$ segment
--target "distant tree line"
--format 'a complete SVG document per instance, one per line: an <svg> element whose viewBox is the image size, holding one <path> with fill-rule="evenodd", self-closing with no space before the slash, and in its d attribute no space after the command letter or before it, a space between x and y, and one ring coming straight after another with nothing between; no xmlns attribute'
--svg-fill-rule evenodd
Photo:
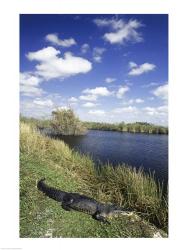
<svg viewBox="0 0 187 250"><path fill-rule="evenodd" d="M114 124L107 123L93 122L86 122L84 123L88 129L95 130L118 131L121 132L144 133L153 134L168 134L168 128L163 126L160 126L144 122L127 123L123 122Z"/></svg>
<svg viewBox="0 0 187 250"><path fill-rule="evenodd" d="M114 124L98 122L81 122L72 109L58 109L52 112L52 118L50 119L42 119L30 118L21 116L21 121L30 123L32 125L38 128L48 128L52 129L55 133L65 135L82 135L86 133L87 129L94 130L116 131L123 132L139 133L156 134L168 134L168 128L163 126L160 126L152 124L146 122L124 123L126 122L116 123Z"/></svg>

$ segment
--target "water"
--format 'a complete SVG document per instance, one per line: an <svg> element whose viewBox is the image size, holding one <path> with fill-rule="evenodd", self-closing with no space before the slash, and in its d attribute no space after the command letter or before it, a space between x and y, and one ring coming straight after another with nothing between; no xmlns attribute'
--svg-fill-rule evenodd
<svg viewBox="0 0 187 250"><path fill-rule="evenodd" d="M110 131L106 131L90 130L87 135L81 136L61 136L60 138L64 140L69 146L75 150L86 154L90 154L95 162L98 163L98 161L105 163L110 162L115 166L121 163L126 163L133 166L138 167L136 168L142 167L147 172L151 171L151 172L155 171L155 177L161 181L165 181L164 182L166 186L168 179L168 135L155 135L136 133L137 134L129 133L125 133Z"/></svg>

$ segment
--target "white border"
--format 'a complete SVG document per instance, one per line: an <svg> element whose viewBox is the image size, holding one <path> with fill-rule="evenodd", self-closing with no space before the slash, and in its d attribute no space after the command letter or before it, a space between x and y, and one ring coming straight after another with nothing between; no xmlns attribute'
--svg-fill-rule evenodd
<svg viewBox="0 0 187 250"><path fill-rule="evenodd" d="M1 43L0 49L1 61L1 111L1 148L0 201L0 236L1 240L0 247L20 247L23 249L58 249L62 247L87 249L91 247L100 249L102 247L112 249L119 247L134 249L153 249L179 248L183 246L186 235L186 228L184 222L186 218L186 196L185 191L187 165L185 165L186 159L186 141L184 137L186 130L186 98L186 92L184 87L187 83L184 78L186 74L186 62L184 55L187 43L186 34L186 14L185 1L159 0L66 0L1 0L0 30L2 35L0 39ZM72 13L76 14L81 13L87 14L102 13L147 14L165 14L169 13L170 25L170 62L169 101L170 149L169 153L170 177L170 235L169 239L19 239L19 174L18 157L19 147L18 143L19 135L18 133L19 129L19 89L18 85L19 79L19 13L55 13L64 14Z"/></svg>

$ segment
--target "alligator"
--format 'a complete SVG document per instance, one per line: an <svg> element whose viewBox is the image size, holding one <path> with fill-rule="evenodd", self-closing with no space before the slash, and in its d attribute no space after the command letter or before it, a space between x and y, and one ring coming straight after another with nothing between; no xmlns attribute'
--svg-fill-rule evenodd
<svg viewBox="0 0 187 250"><path fill-rule="evenodd" d="M61 203L61 207L65 210L67 211L71 211L73 210L85 213L91 215L93 219L105 223L110 224L110 222L106 218L111 217L124 212L125 210L122 208L115 205L108 204L104 204L94 199L84 195L82 195L78 193L73 193L62 191L58 189L48 186L45 182L44 184L45 179L40 179L37 184L37 188L45 194L45 195L54 200Z"/></svg>

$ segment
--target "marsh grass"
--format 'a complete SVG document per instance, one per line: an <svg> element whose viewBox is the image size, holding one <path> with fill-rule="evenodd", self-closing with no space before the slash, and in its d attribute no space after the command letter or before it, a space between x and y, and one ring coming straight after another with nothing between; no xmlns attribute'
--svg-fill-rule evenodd
<svg viewBox="0 0 187 250"><path fill-rule="evenodd" d="M163 191L161 185L157 184L153 175L144 173L143 169L137 169L124 164L119 166L114 169L112 165L108 164L98 168L95 167L92 159L88 156L79 153L72 150L62 141L49 138L40 134L35 127L21 121L20 126L20 158L21 164L20 168L21 210L21 217L24 221L25 215L25 209L28 210L26 200L27 186L31 185L33 189L37 178L45 177L55 186L59 186L59 188L63 188L67 191L79 192L90 196L104 202L115 203L127 209L135 211L143 218L153 223L160 228L167 231L167 195L163 196ZM34 199L38 199L38 193L31 201L33 211L35 212ZM128 237L134 237L130 231L123 234ZM31 234L23 230L22 235ZM93 234L98 233L97 229ZM38 191L34 189L35 194ZM24 167L29 165L29 168ZM29 220L32 222L32 218ZM27 224L27 219L25 219Z"/></svg>
<svg viewBox="0 0 187 250"><path fill-rule="evenodd" d="M148 174L145 173L142 168L137 169L125 164L115 167L115 169L112 165L108 164L98 170L97 177L94 184L92 181L92 189L97 193L99 189L100 196L107 200L109 200L113 203L116 203L128 210L135 210L142 216L159 227L163 228L167 230L168 213L167 208L168 207L167 200L167 194L163 192L163 187L155 180L154 175L150 173Z"/></svg>

